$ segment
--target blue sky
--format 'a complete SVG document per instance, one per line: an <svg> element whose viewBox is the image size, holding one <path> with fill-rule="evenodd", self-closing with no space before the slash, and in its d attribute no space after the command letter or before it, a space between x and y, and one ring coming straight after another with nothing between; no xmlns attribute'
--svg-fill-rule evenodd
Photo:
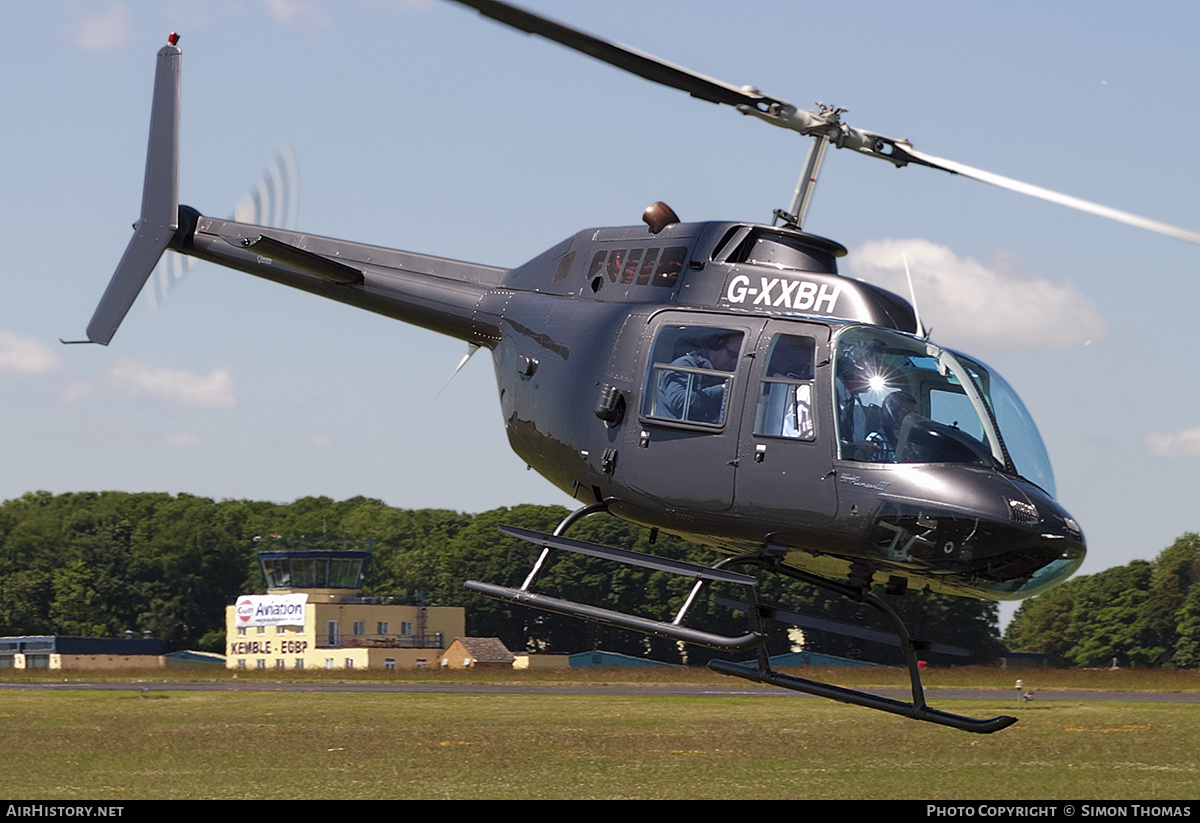
<svg viewBox="0 0 1200 823"><path fill-rule="evenodd" d="M58 345L58 338L79 339L126 243L139 207L155 52L174 29L184 50L181 200L211 215L227 215L283 142L293 145L301 168L301 230L495 265L515 266L583 227L635 224L647 203L664 199L685 219L769 220L771 209L787 206L808 145L797 136L643 81L440 0L193 0L186 2L79 1L5 4L1 29L0 232L5 251L0 318L0 500L32 490L149 490L284 501L307 495L377 497L394 506L480 511L502 505L570 502L507 450L490 362L480 355L437 395L465 350L464 344L212 266L199 265L154 313L139 301L109 347ZM1200 229L1200 156L1197 152L1200 7L1193 3L883 3L527 0L526 7L733 84L750 84L805 109L819 101L846 107L850 124L911 141L920 150L1192 229ZM1200 529L1200 397L1193 348L1200 248L934 171L829 152L807 228L850 247L843 271L904 292L902 253L912 268L923 318L938 343L964 349L1003 372L1037 419L1055 467L1060 498L1082 525L1091 545L1085 573L1153 555L1184 531Z"/></svg>

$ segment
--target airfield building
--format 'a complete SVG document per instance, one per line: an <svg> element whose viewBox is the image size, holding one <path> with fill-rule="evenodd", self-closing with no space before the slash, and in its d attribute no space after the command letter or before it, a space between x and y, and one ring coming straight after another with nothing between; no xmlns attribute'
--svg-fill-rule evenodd
<svg viewBox="0 0 1200 823"><path fill-rule="evenodd" d="M243 596L226 609L226 667L236 669L383 669L435 667L448 644L465 633L465 612L463 608L400 604L362 596L363 569L371 554L365 550L272 550L258 555L268 594Z"/></svg>
<svg viewBox="0 0 1200 823"><path fill-rule="evenodd" d="M16 636L12 637L0 637L0 668L83 670L146 668L163 668L167 665L162 640L150 638L101 638L62 636Z"/></svg>

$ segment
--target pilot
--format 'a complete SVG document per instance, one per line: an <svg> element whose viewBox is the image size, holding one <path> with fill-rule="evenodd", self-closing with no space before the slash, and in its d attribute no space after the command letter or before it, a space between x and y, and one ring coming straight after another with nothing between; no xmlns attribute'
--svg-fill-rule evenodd
<svg viewBox="0 0 1200 823"><path fill-rule="evenodd" d="M915 398L903 391L894 391L883 400L879 429L867 436L867 440L875 445L870 459L876 462L897 462L897 450L901 430L906 417L918 410Z"/></svg>
<svg viewBox="0 0 1200 823"><path fill-rule="evenodd" d="M659 383L659 411L665 415L677 419L698 422L718 423L722 419L725 401L726 379L722 377L707 378L694 372L682 371L665 371ZM742 334L738 332L721 331L709 338L703 348L688 353L674 360L671 365L727 372L733 372L737 365Z"/></svg>

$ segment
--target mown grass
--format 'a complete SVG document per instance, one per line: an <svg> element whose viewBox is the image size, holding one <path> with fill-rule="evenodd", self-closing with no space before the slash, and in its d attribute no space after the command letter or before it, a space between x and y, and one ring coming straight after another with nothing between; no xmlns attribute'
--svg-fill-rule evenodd
<svg viewBox="0 0 1200 823"><path fill-rule="evenodd" d="M272 683L283 682L320 683L479 683L621 685L711 685L749 687L753 684L697 667L648 668L616 667L596 668L529 670L399 670L390 672L379 670L232 670L220 668L186 668L161 670L67 671L41 669L0 669L0 682L52 682L75 681L116 682L151 682L155 681ZM1022 679L1026 688L1041 690L1090 690L1176 692L1200 692L1200 670L1116 669L1043 669L1005 670L995 667L928 668L922 675L925 688L971 688L1013 691L1016 679ZM792 671L796 675L857 688L908 688L907 670L894 667L816 667Z"/></svg>
<svg viewBox="0 0 1200 823"><path fill-rule="evenodd" d="M992 701L946 701L938 707L975 716L1017 713L1019 724L994 735L977 736L824 700L684 697L506 696L346 693L81 691L0 692L0 769L8 795L32 799L119 801L146 798L295 799L758 798L1186 800L1200 798L1200 706L1180 704L1035 702L1017 710L1007 693Z"/></svg>

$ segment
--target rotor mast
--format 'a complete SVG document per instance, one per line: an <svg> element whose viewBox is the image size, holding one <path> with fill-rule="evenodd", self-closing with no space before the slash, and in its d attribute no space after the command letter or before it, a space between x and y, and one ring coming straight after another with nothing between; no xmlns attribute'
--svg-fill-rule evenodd
<svg viewBox="0 0 1200 823"><path fill-rule="evenodd" d="M827 133L814 135L808 152L803 170L797 184L790 207L786 212L777 209L774 213L774 220L798 228L802 227L812 200L830 138ZM822 115L827 112L835 122L843 109L828 107L823 104L818 104Z"/></svg>

